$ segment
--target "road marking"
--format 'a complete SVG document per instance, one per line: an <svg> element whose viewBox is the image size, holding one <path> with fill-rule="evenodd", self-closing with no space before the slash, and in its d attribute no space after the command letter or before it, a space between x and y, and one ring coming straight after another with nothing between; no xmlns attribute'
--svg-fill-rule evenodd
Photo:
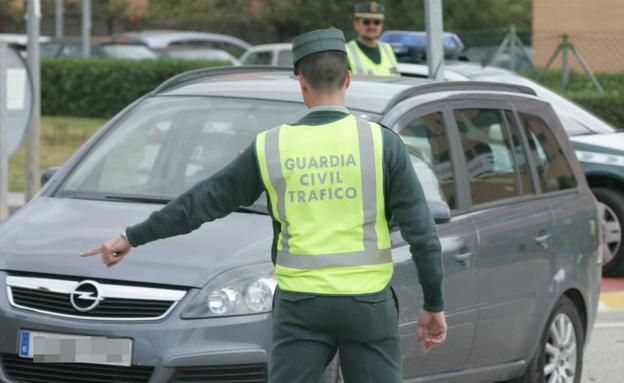
<svg viewBox="0 0 624 383"><path fill-rule="evenodd" d="M624 310L624 292L603 292L600 296L600 302L605 305L610 309L620 310Z"/></svg>

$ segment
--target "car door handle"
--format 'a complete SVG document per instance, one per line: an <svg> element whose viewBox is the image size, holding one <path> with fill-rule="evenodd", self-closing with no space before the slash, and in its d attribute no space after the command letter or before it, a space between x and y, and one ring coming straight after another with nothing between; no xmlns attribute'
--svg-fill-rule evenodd
<svg viewBox="0 0 624 383"><path fill-rule="evenodd" d="M547 249L549 244L549 239L550 241L551 235L549 234L545 234L535 237L535 243L536 243L542 247L542 248Z"/></svg>

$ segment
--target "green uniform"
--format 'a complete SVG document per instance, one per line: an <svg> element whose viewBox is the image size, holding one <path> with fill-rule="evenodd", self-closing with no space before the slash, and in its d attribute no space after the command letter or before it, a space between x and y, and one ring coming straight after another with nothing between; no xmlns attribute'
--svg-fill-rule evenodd
<svg viewBox="0 0 624 383"><path fill-rule="evenodd" d="M328 106L315 108L300 121L264 132L228 166L181 195L145 221L126 230L130 245L135 246L157 239L190 232L205 222L225 216L241 206L251 205L265 191L274 230L272 257L278 281L274 299L273 318L273 341L269 377L271 383L317 382L338 349L345 382L399 382L401 378L401 359L398 326L398 303L389 285L393 269L388 223L392 217L399 225L403 237L409 244L425 296L424 309L431 311L443 311L440 245L425 198L402 142L392 131L353 116L343 107ZM345 52L343 32L332 29L309 32L297 37L293 43L294 70L297 75L298 61L313 54L328 51Z"/></svg>
<svg viewBox="0 0 624 383"><path fill-rule="evenodd" d="M324 365L336 347L340 346L343 374L367 374L371 379L357 375L346 382L392 382L392 379L377 379L375 373L395 374L400 370L400 351L398 347L398 328L397 315L389 287L385 287L381 292L369 294L357 294L346 296L276 291L273 319L275 343L271 358L271 382L308 382L307 376L323 370L317 366ZM127 228L126 233L133 248L158 239L189 233L203 224L225 216L242 206L250 205L257 200L265 189L259 170L255 141L226 167L212 176L200 182L161 209L152 213L146 221ZM389 129L381 129L383 159L383 196L386 220L392 217L400 226L402 236L409 245L424 295L424 309L435 312L444 310L442 287L442 270L439 241L422 190L400 138ZM348 117L347 111L332 107L316 108L291 126L326 125ZM281 228L277 217L273 216L274 237L271 257L276 260L278 239ZM287 363L300 357L305 363ZM302 326L301 321L308 323L308 327Z"/></svg>
<svg viewBox="0 0 624 383"><path fill-rule="evenodd" d="M377 40L376 47L371 47L356 38L345 45L346 51L348 57L349 67L354 75L400 76L397 67L397 61L392 47L390 44ZM354 16L357 21L359 19L372 21L383 22L384 18L385 6L374 1L355 5L354 10Z"/></svg>

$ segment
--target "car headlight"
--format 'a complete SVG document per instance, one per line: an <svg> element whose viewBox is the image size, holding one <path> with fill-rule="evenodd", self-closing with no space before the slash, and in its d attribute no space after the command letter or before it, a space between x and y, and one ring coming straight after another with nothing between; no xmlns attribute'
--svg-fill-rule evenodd
<svg viewBox="0 0 624 383"><path fill-rule="evenodd" d="M274 273L274 268L272 264L257 264L233 269L218 275L201 290L182 314L183 319L244 315L270 312L272 308L273 296L277 283Z"/></svg>

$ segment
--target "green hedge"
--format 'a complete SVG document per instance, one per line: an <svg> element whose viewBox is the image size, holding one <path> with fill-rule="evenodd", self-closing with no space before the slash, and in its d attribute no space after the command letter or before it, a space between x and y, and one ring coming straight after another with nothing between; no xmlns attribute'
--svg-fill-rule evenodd
<svg viewBox="0 0 624 383"><path fill-rule="evenodd" d="M125 60L113 60L76 57L78 58L42 59L42 113L46 115L61 115L104 118L109 118L136 99L152 90L165 80L179 73L190 70L223 65L225 63L166 59L137 61ZM587 77L579 73L571 73L569 91L561 92L561 71L550 71L542 82L546 86L563 94L604 119L619 129L624 129L624 73L609 74L601 73L595 74L606 91L603 95L595 91ZM532 71L524 74L534 79L538 79L539 71Z"/></svg>
<svg viewBox="0 0 624 383"><path fill-rule="evenodd" d="M133 101L153 89L168 78L185 71L202 68L224 65L220 62L194 61L166 59L134 61L75 57L77 58L51 58L43 59L41 66L42 98L42 114L47 115L62 115L105 118L109 118Z"/></svg>
<svg viewBox="0 0 624 383"><path fill-rule="evenodd" d="M569 98L613 125L616 129L624 130L624 72L618 73L596 73L595 76L605 91L604 93L600 93L595 89L588 76L583 73L575 72L570 72L568 89L564 91L561 85L561 81L562 75L561 71L549 71L541 82L545 86ZM526 76L538 81L541 71L535 70L524 73Z"/></svg>
<svg viewBox="0 0 624 383"><path fill-rule="evenodd" d="M622 94L614 93L605 93L601 94L596 92L572 92L564 94L569 98L586 109L597 115L617 129L624 132L624 97Z"/></svg>

